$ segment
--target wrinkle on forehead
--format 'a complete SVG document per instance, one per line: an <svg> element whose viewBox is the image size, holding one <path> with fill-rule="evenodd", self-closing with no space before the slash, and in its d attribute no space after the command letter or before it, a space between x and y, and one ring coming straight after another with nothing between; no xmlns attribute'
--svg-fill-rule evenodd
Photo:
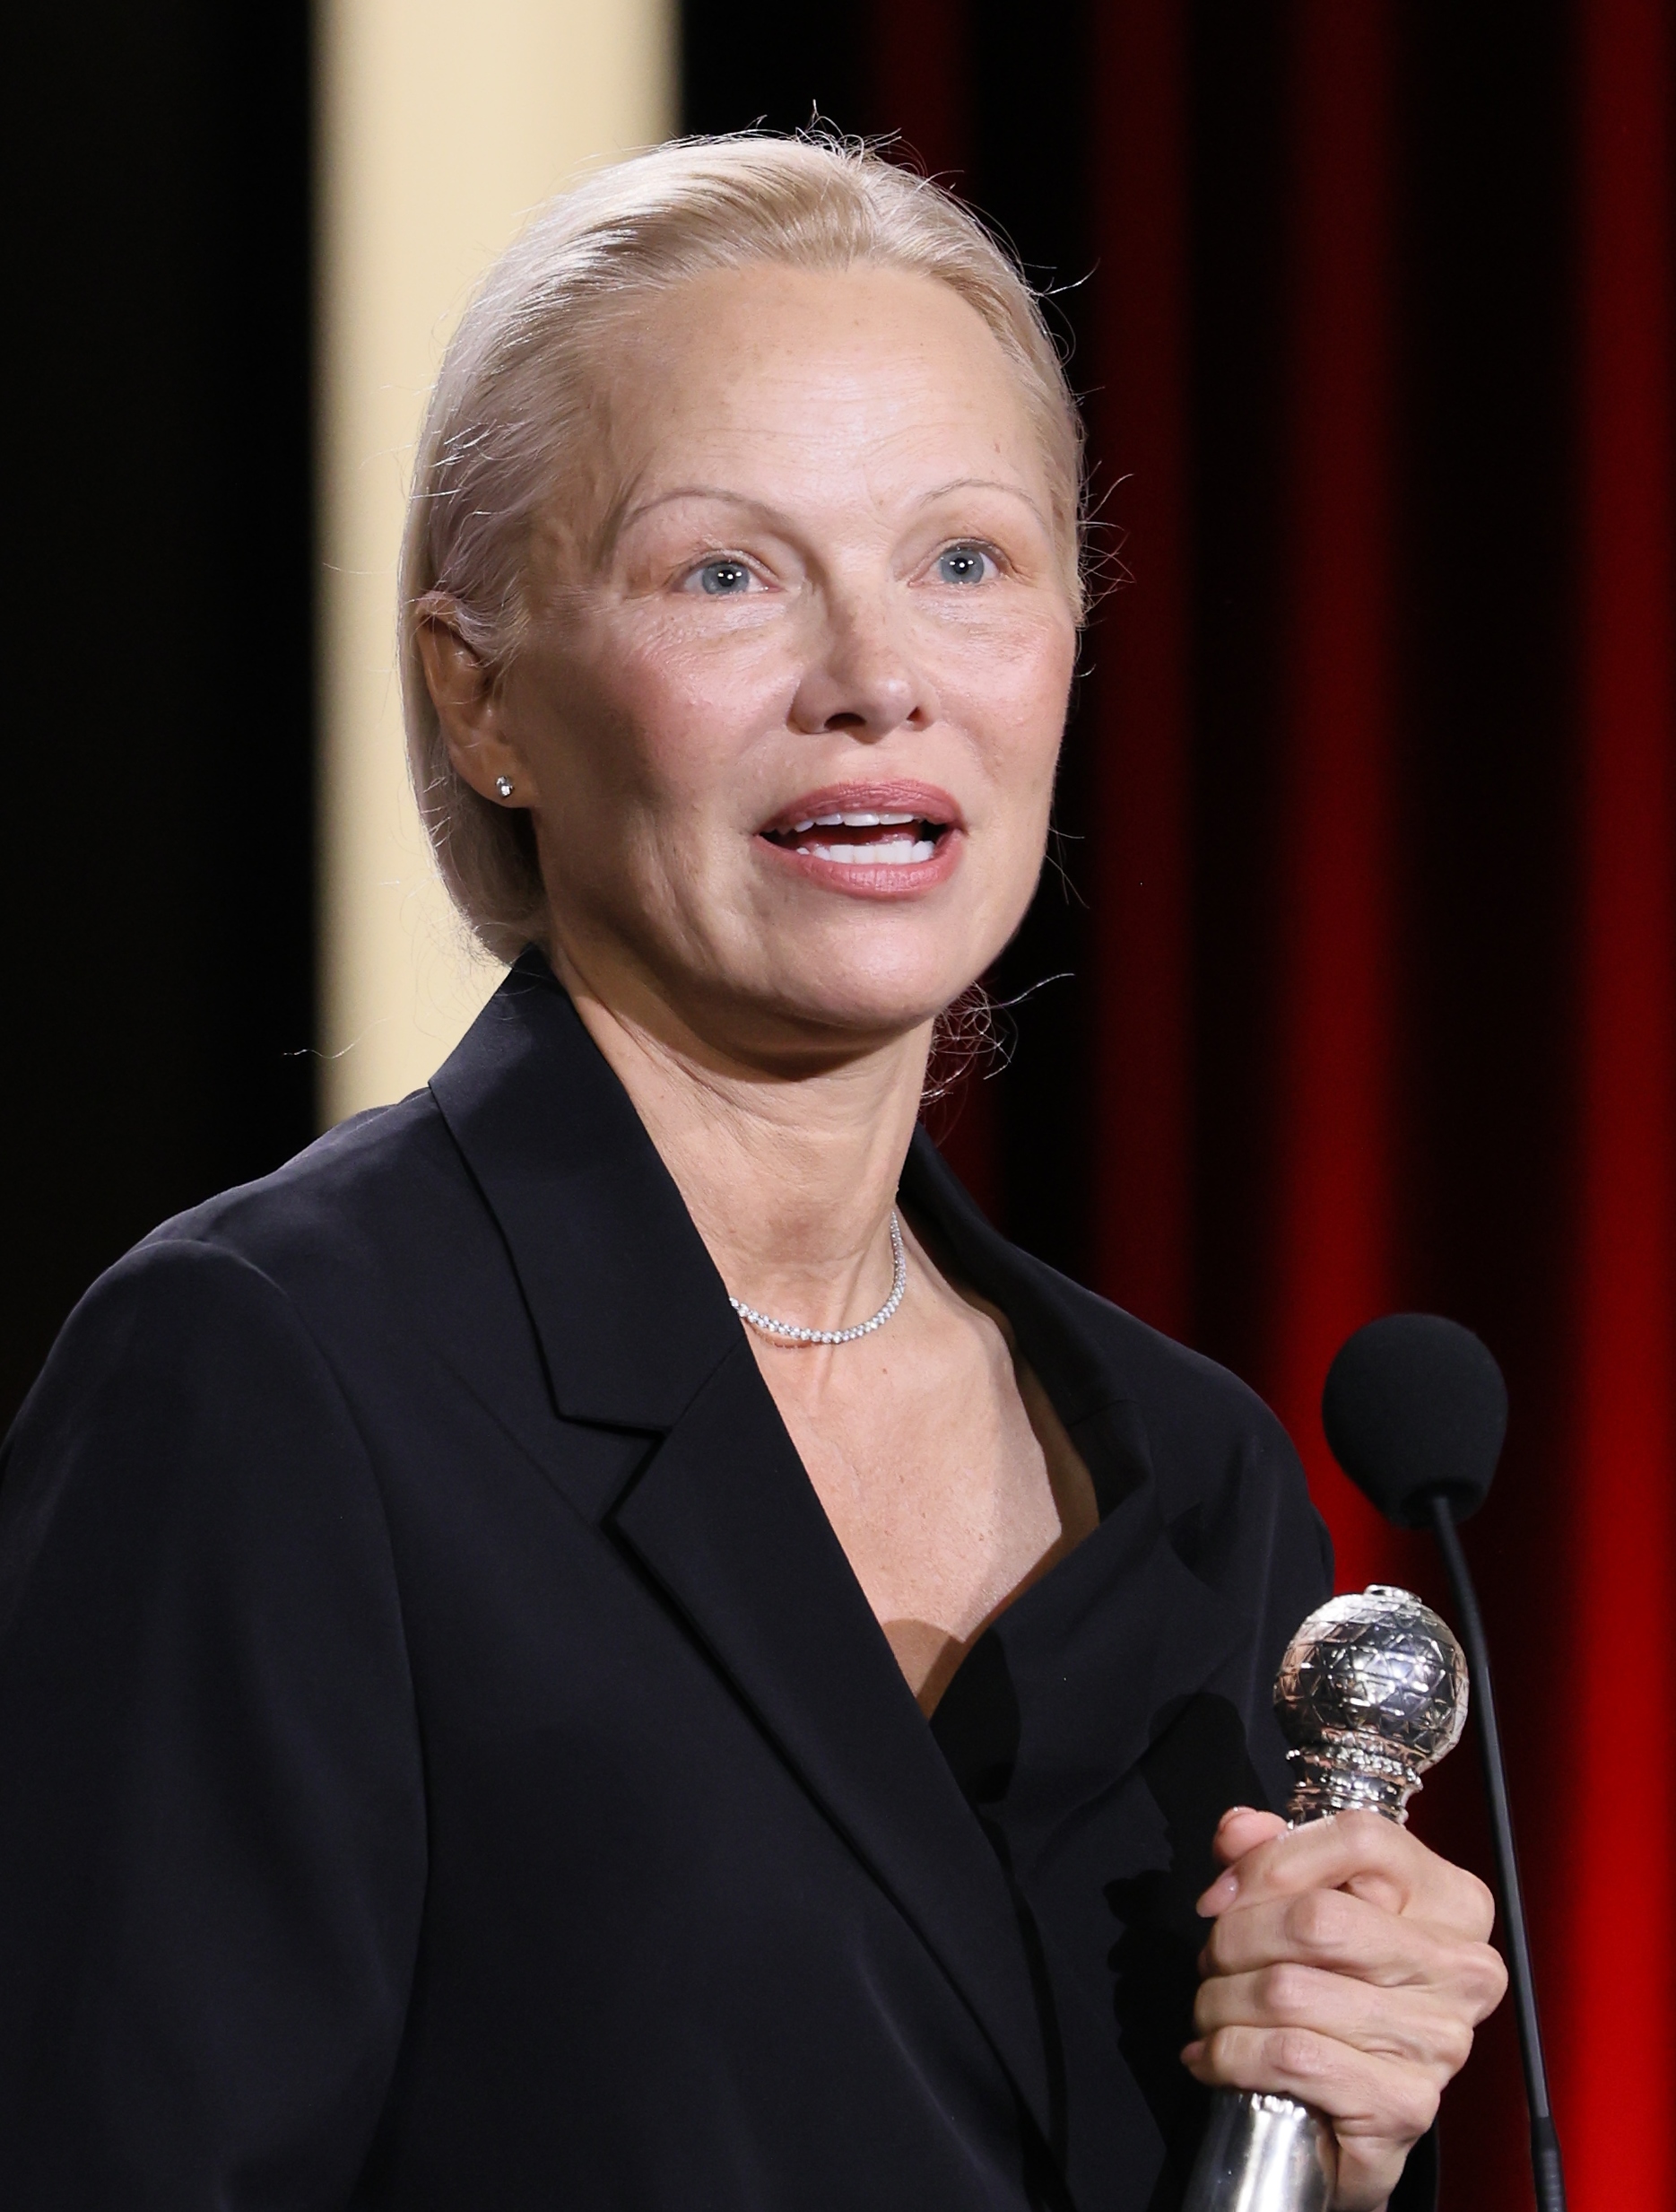
<svg viewBox="0 0 1676 2212"><path fill-rule="evenodd" d="M821 500L816 479L830 476L825 497L853 497L859 487L875 516L930 492L994 475L1029 503L1051 538L1057 537L1038 439L1014 368L977 311L935 278L875 265L828 274L765 265L697 276L626 318L607 356L590 379L584 448L533 530L532 557L547 596L599 575L629 522L672 490L705 484L767 510L787 512L787 489ZM922 457L932 480L921 492L903 482ZM823 341L831 351L830 376L821 375Z"/></svg>

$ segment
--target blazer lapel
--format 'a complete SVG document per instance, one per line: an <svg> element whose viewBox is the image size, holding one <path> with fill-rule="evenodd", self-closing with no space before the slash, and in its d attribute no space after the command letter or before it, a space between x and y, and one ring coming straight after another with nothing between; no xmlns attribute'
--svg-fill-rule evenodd
<svg viewBox="0 0 1676 2212"><path fill-rule="evenodd" d="M742 1339L636 1478L608 1522L660 1585L795 1772L925 1941L975 2016L1045 2135L1048 2125L1046 2064L1015 1909L1001 1869L913 1698L843 1554Z"/></svg>
<svg viewBox="0 0 1676 2212"><path fill-rule="evenodd" d="M1046 2063L1014 1904L999 1866L906 1685L815 1494L683 1202L626 1095L539 954L526 954L430 1088L501 1231L543 1356L553 1407L572 1426L545 1458L558 1486L637 1558L813 1798L919 1935L977 2020L1045 2137L1049 2126ZM620 1444L601 1461L571 1448L585 1429L618 1431ZM653 1439L650 1450L621 1449L623 1430Z"/></svg>

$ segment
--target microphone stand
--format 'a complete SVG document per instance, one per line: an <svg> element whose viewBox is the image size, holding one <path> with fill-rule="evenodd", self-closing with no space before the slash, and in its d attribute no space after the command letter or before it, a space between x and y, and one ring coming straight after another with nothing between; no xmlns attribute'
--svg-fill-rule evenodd
<svg viewBox="0 0 1676 2212"><path fill-rule="evenodd" d="M1432 1528L1444 1559L1453 1594L1456 1626L1469 1659L1475 1721L1489 1804L1507 1954L1530 2118L1531 2152L1539 2212L1566 2212L1566 2194L1559 2141L1551 2114L1540 2032L1525 1917L1518 1874L1487 1645L1474 1588L1447 1495L1435 1491L1427 1498Z"/></svg>

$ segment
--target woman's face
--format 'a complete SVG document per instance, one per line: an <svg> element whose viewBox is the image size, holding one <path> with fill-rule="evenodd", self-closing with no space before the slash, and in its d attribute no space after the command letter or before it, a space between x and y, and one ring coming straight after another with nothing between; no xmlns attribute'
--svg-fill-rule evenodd
<svg viewBox="0 0 1676 2212"><path fill-rule="evenodd" d="M661 1003L699 1035L732 1051L822 1053L920 1026L986 968L1021 920L1040 868L1076 639L1043 468L1013 371L977 312L936 281L884 269L822 275L764 266L702 277L657 301L621 345L598 407L604 466L586 541L555 513L535 547L537 622L494 710L518 797L533 808L558 954L607 1003Z"/></svg>

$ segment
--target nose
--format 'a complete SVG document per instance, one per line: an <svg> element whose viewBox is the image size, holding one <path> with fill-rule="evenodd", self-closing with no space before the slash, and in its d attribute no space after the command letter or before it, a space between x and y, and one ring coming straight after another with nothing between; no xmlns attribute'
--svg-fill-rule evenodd
<svg viewBox="0 0 1676 2212"><path fill-rule="evenodd" d="M794 728L809 735L848 728L863 740L876 741L906 726L926 727L939 719L940 708L928 680L895 636L888 610L851 605L831 610L820 641L814 646L795 689L789 718Z"/></svg>

